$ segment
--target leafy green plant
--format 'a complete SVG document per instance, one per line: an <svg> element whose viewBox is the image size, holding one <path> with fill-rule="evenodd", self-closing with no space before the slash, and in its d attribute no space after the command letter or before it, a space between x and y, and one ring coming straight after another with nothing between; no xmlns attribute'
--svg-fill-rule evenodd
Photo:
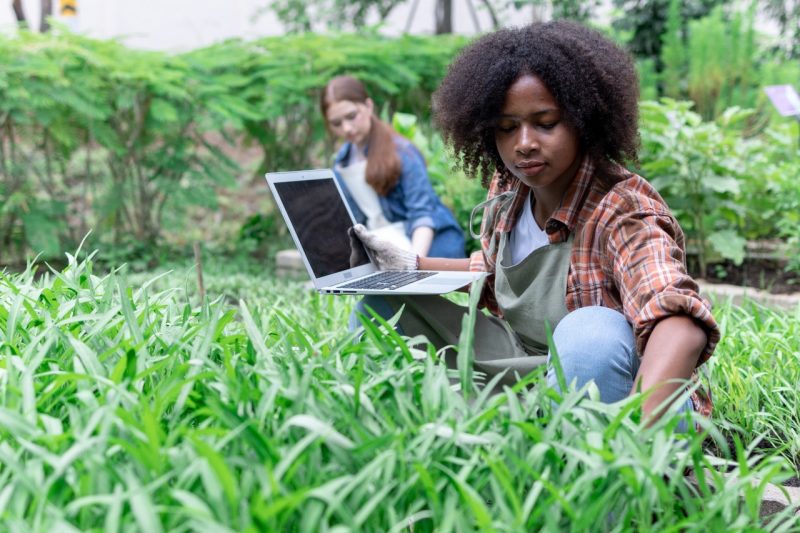
<svg viewBox="0 0 800 533"><path fill-rule="evenodd" d="M786 244L785 256L787 260L787 269L800 273L800 184L796 181L800 173L800 147L796 146L800 131L794 133L792 125L785 123L783 127L772 127L765 132L766 141L762 150L751 159L753 179L747 183L747 194L755 200L748 204L748 210L754 213L751 218L758 229L760 237L771 238L780 237Z"/></svg>
<svg viewBox="0 0 800 533"><path fill-rule="evenodd" d="M733 424L734 430L748 440L758 436L770 447L781 450L800 470L800 406L794 392L800 380L798 336L796 332L799 324L800 311L784 312L771 309L749 302L741 308L724 304L715 314L721 319L723 334L719 350L722 357L712 357L711 371L719 417Z"/></svg>
<svg viewBox="0 0 800 533"><path fill-rule="evenodd" d="M753 82L758 51L756 46L754 25L756 4L752 2L747 12L743 14L737 12L727 17L721 7L716 7L708 16L689 23L688 38L688 69L687 90L690 97L697 105L696 109L707 120L713 119L722 110L735 105L750 108L754 106L758 84Z"/></svg>
<svg viewBox="0 0 800 533"><path fill-rule="evenodd" d="M715 122L704 122L700 116L692 111L692 103L664 99L659 102L642 102L640 107L642 116L642 171L665 198L680 222L696 252L701 272L705 272L712 251L739 264L744 260L745 240L741 234L743 207L736 201L741 190L741 174L746 156L742 148L741 131L736 128L751 112L734 108L728 110Z"/></svg>
<svg viewBox="0 0 800 533"><path fill-rule="evenodd" d="M755 1L749 2L744 8L725 5L718 5L705 15L697 18L687 18L681 7L686 3L679 0L671 0L661 38L659 64L660 95L676 99L691 99L696 103L695 109L705 120L711 120L728 108L736 106L759 110L749 119L751 132L760 131L767 123L766 103L762 88L771 84L790 82L798 77L790 73L797 66L769 47L769 38L755 31L759 4Z"/></svg>
<svg viewBox="0 0 800 533"><path fill-rule="evenodd" d="M8 235L22 220L29 246L53 255L66 243L79 241L90 228L107 228L117 239L130 234L143 243L152 243L159 237L166 215L183 210L184 206L195 204L213 206L215 186L230 184L235 168L219 148L208 141L207 132L224 127L232 115L212 96L229 92L224 79L213 85L198 85L183 60L158 53L128 50L117 42L93 40L63 32L45 36L21 31L16 38L0 37L0 54L3 54L0 114L2 144L3 217L0 224Z"/></svg>
<svg viewBox="0 0 800 533"><path fill-rule="evenodd" d="M664 32L661 37L662 44L661 51L661 61L663 69L661 73L662 89L663 96L678 99L682 97L685 91L684 85L686 76L687 62L687 54L683 24L680 11L681 0L671 0L669 4Z"/></svg>

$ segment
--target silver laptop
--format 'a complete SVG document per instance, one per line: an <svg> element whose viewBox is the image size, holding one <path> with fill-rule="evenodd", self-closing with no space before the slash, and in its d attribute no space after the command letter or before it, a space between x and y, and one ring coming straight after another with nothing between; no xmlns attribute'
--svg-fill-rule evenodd
<svg viewBox="0 0 800 533"><path fill-rule="evenodd" d="M323 294L443 294L463 287L485 275L481 272L421 271L379 271L360 242L349 230L356 222L331 169L289 172L267 173L266 178L273 195L316 289Z"/></svg>

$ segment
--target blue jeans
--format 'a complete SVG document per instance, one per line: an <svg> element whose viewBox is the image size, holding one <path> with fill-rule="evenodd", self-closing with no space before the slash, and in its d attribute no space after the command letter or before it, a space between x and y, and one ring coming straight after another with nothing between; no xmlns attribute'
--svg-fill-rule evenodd
<svg viewBox="0 0 800 533"><path fill-rule="evenodd" d="M553 339L567 384L575 382L576 388L580 388L590 381L594 381L600 393L601 402L612 403L623 399L629 395L640 366L640 359L636 351L635 340L631 326L622 314L612 309L600 306L591 306L577 309L567 314L559 323L553 333ZM548 357L547 383L550 387L558 389L556 372L550 361L551 353ZM691 400L687 399L679 408L678 412L692 411L693 407ZM686 431L685 420L679 425L679 431Z"/></svg>

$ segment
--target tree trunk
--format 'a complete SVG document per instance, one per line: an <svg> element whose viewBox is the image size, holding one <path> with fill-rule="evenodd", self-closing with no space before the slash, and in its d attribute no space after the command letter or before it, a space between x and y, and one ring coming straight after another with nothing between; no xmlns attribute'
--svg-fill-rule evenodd
<svg viewBox="0 0 800 533"><path fill-rule="evenodd" d="M21 24L26 22L26 18L22 4L22 0L13 0L12 5L13 9L17 22Z"/></svg>
<svg viewBox="0 0 800 533"><path fill-rule="evenodd" d="M437 34L447 34L452 33L452 0L437 0L435 11L435 19L436 23L435 32Z"/></svg>
<svg viewBox="0 0 800 533"><path fill-rule="evenodd" d="M493 30L497 30L500 26L499 20L496 13L494 8L489 0L482 0L482 1L490 16L492 23Z"/></svg>
<svg viewBox="0 0 800 533"><path fill-rule="evenodd" d="M52 0L41 0L41 7L40 32L45 33L50 29L49 22L49 17L51 17L53 13L53 5Z"/></svg>

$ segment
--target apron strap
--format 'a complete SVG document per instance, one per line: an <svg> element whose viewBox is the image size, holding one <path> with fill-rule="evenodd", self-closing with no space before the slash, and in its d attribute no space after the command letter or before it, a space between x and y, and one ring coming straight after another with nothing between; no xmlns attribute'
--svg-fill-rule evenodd
<svg viewBox="0 0 800 533"><path fill-rule="evenodd" d="M482 236L484 228L489 228L488 224L482 223L480 233L475 233L473 229L474 227L474 219L479 210L483 209L487 211L496 203L500 204L494 215L491 227L495 227L498 219L505 209L511 206L513 198L518 192L515 190L510 190L479 203L472 209L469 222L469 229L471 237L479 240Z"/></svg>

